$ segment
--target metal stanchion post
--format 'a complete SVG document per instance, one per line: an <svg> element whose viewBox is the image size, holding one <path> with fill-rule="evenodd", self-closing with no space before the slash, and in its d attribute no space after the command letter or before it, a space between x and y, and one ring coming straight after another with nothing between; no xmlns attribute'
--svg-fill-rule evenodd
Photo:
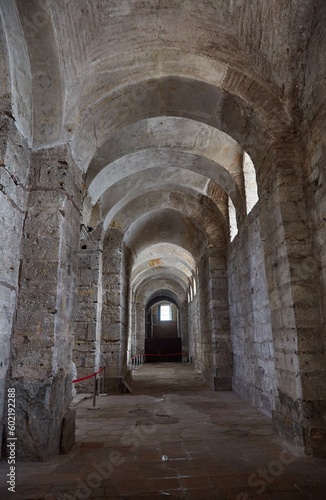
<svg viewBox="0 0 326 500"><path fill-rule="evenodd" d="M105 366L103 370L102 374L103 372L102 383L102 391L99 395L99 397L102 397L107 396L107 393L105 393L105 373L106 371Z"/></svg>
<svg viewBox="0 0 326 500"><path fill-rule="evenodd" d="M89 410L97 410L101 408L99 407L97 407L96 404L96 400L97 384L97 377L95 374L94 379L94 384L93 401L93 405L92 407L88 407Z"/></svg>

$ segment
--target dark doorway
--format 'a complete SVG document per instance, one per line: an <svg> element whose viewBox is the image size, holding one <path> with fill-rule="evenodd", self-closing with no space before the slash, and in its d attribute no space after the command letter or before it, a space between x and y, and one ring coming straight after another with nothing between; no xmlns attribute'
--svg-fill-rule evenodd
<svg viewBox="0 0 326 500"><path fill-rule="evenodd" d="M146 329L145 352L146 362L182 362L182 342L179 333L179 310L178 306L172 299L165 297L156 297L147 305L146 312Z"/></svg>
<svg viewBox="0 0 326 500"><path fill-rule="evenodd" d="M157 338L155 339L145 339L145 346L146 362L182 362L182 345L181 338Z"/></svg>

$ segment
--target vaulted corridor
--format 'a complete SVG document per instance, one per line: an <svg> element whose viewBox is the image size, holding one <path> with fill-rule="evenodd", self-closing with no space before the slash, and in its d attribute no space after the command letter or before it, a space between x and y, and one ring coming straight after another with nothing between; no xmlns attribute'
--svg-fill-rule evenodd
<svg viewBox="0 0 326 500"><path fill-rule="evenodd" d="M158 383L155 365L163 361L166 374L177 361L180 373L197 373L205 385L201 401L210 433L205 449L221 438L221 447L227 443L218 423L209 420L208 401L231 403L242 400L247 412L270 419L274 434L260 445L278 439L308 461L326 458L326 144L326 2L322 0L0 0L0 392L1 458L11 475L11 482L19 481L18 464L54 461L59 453L74 453L75 412L70 405L75 395L92 392L96 373L103 378L112 401L136 401L136 394L115 400L119 388L140 383L137 377L151 369L153 386ZM239 423L239 436L229 435L231 446L245 454L254 429L243 430ZM188 490L178 471L176 485ZM189 408L201 414L189 394ZM213 475L207 483L217 489ZM135 375L134 367L146 362Z"/></svg>

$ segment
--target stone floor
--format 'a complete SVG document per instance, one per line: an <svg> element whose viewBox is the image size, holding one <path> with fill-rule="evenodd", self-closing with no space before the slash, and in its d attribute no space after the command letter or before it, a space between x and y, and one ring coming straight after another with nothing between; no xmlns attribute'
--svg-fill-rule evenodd
<svg viewBox="0 0 326 500"><path fill-rule="evenodd" d="M59 456L46 463L21 463L17 465L17 484L16 493L10 493L4 488L8 466L5 462L0 463L1 482L0 499L8 498L36 500L117 499L196 499L245 500L252 499L299 500L304 499L321 500L326 498L326 461L296 456L292 450L283 448L272 432L271 421L231 392L212 392L203 382L200 375L187 364L162 363L145 365L134 374L133 393L97 398L98 410L92 411L88 409L93 401L84 398L77 406L77 429L76 444L69 454Z"/></svg>

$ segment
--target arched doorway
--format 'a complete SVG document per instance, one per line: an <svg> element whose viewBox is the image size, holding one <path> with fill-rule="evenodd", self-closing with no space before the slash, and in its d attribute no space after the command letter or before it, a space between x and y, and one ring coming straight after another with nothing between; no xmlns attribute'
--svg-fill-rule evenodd
<svg viewBox="0 0 326 500"><path fill-rule="evenodd" d="M172 298L165 296L160 296L151 300L146 307L146 326L145 349L145 354L146 362L182 362L182 340L180 335L179 308L177 304Z"/></svg>

